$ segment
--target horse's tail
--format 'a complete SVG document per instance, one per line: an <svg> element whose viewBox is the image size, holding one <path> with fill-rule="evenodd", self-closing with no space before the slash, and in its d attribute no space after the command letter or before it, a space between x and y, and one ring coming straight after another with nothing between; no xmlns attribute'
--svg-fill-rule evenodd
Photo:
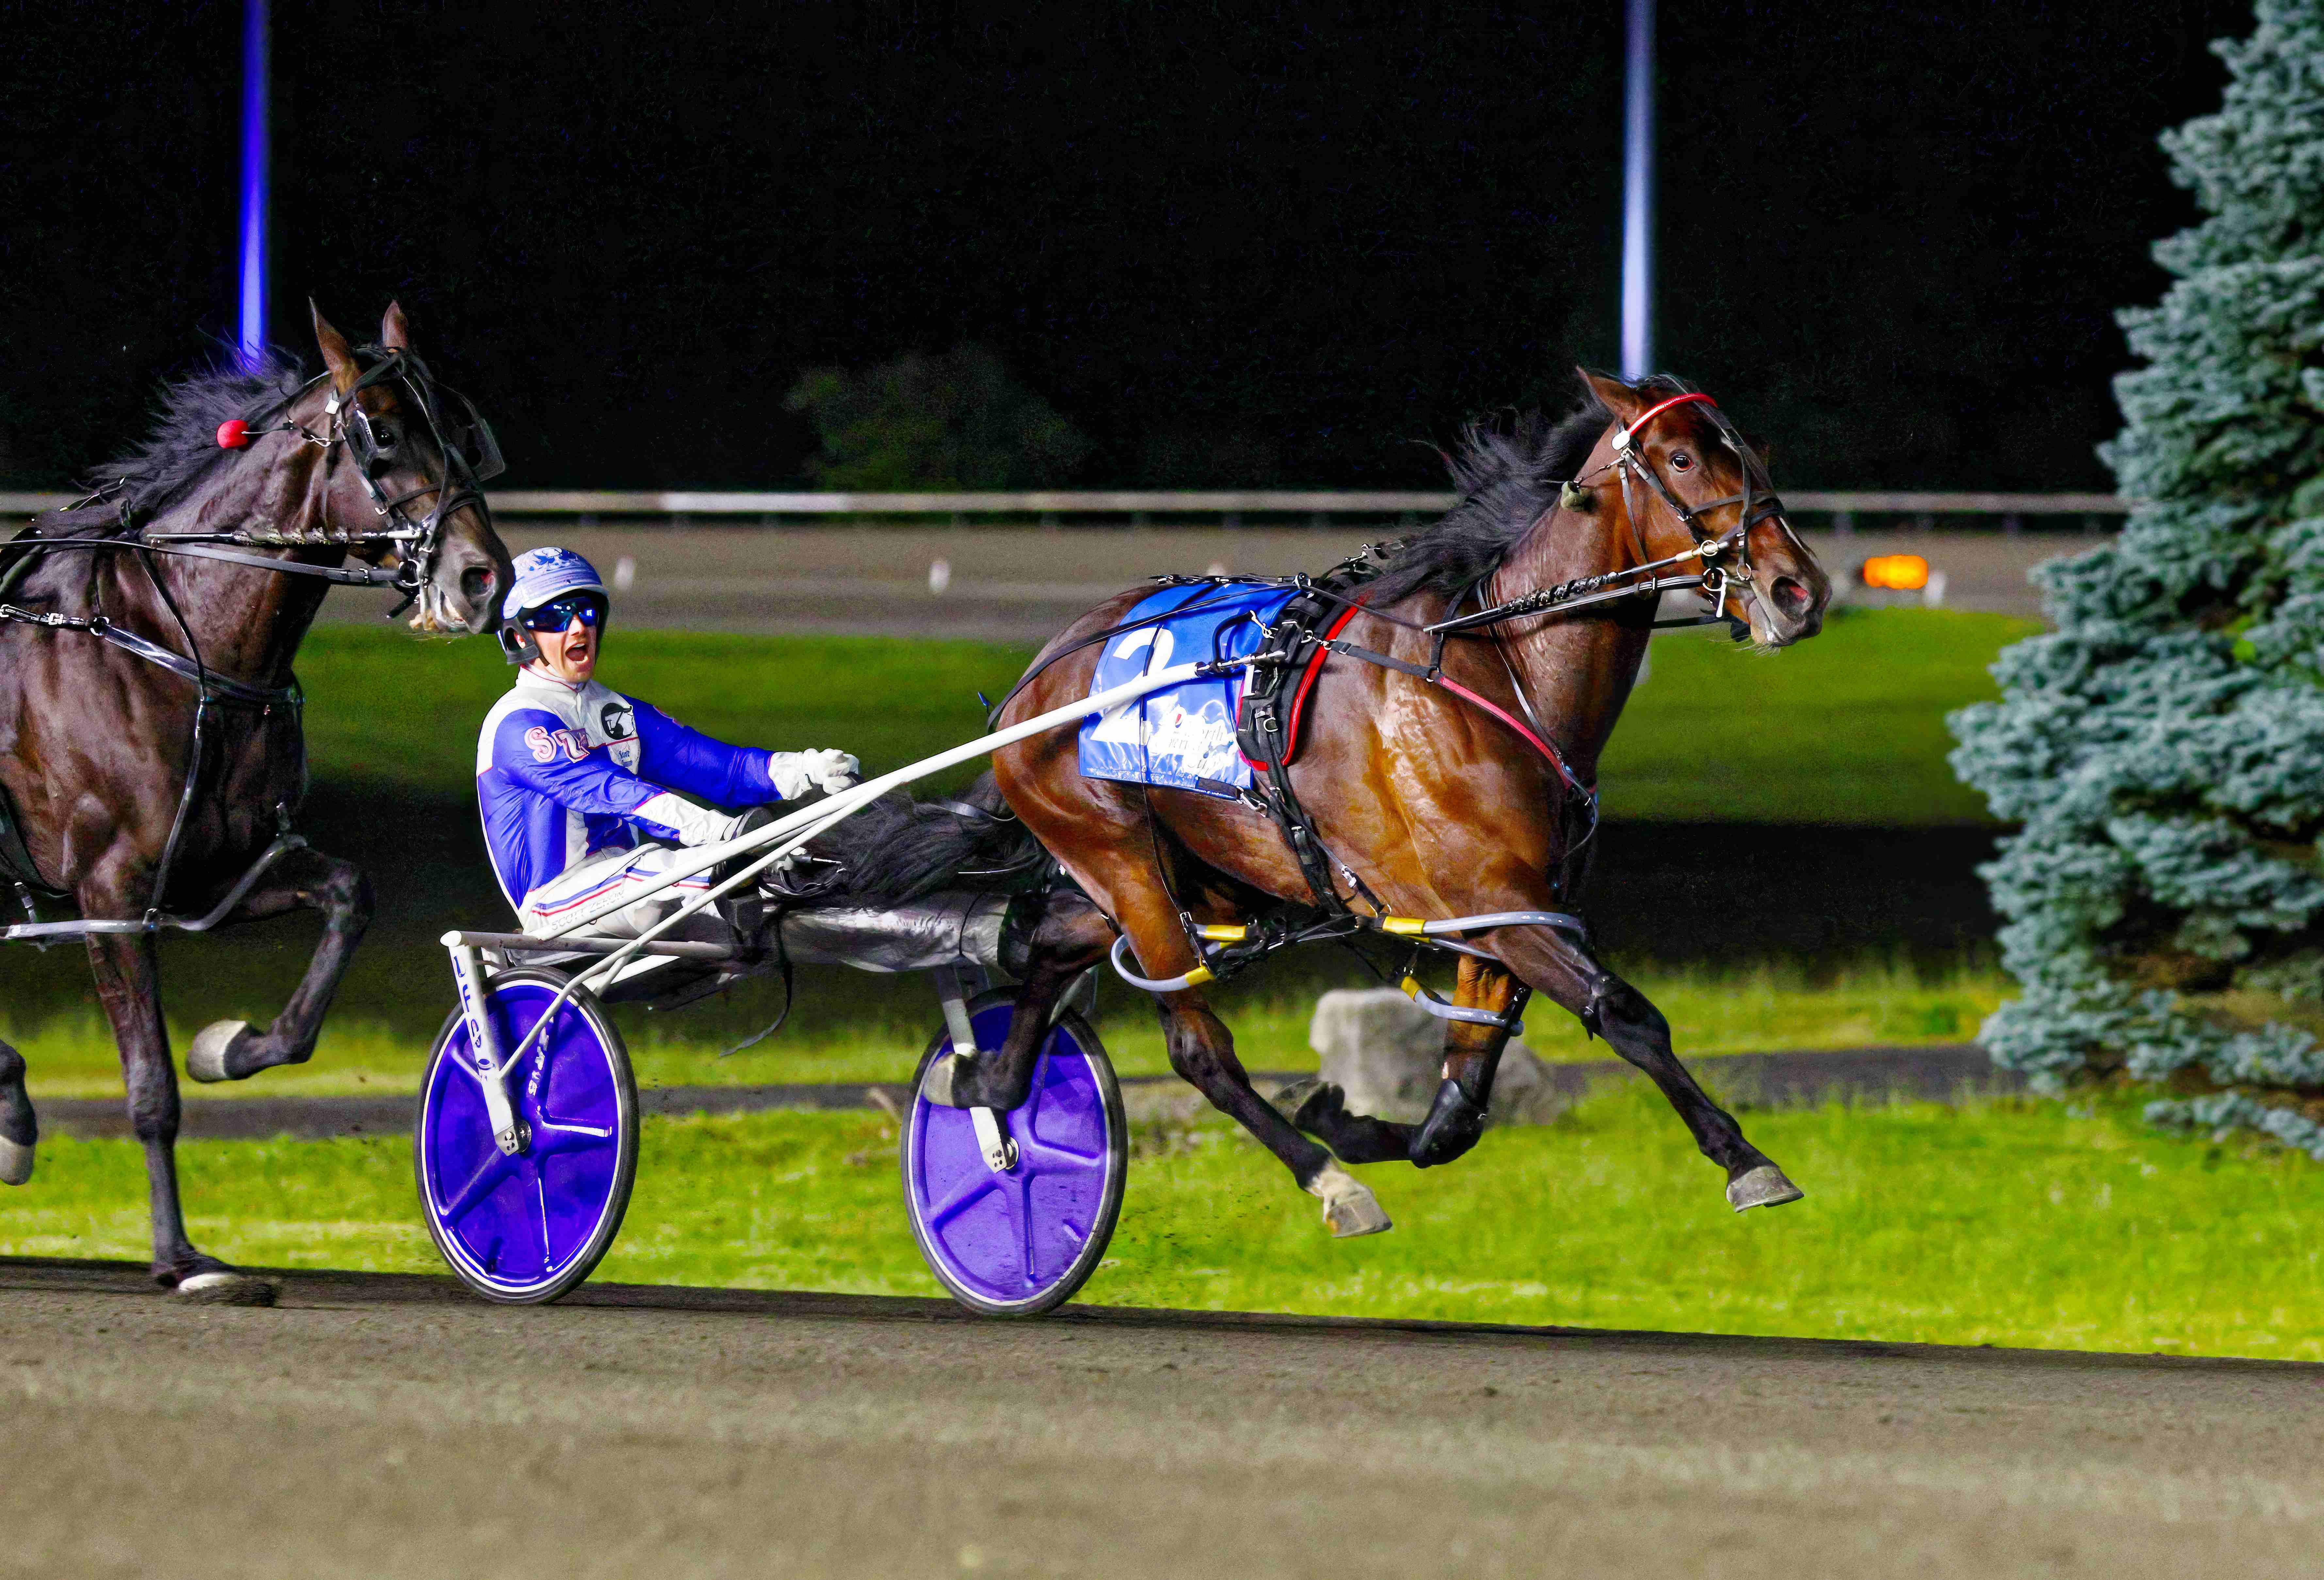
<svg viewBox="0 0 2324 1580"><path fill-rule="evenodd" d="M829 902L900 906L945 888L1004 892L1029 886L1043 875L1050 860L1047 853L1008 808L988 772L963 798L915 800L900 790L879 799L810 843L807 854L837 864L836 870L798 874L804 888L830 882L821 897Z"/></svg>

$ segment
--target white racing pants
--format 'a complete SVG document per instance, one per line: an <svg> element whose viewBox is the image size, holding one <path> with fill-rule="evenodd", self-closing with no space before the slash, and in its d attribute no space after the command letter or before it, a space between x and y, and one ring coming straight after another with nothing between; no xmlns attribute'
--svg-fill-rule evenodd
<svg viewBox="0 0 2324 1580"><path fill-rule="evenodd" d="M584 860L527 894L520 910L521 929L528 935L542 937L586 911L624 894L645 891L686 853L678 846L650 845L635 848L609 851ZM576 929L581 937L633 938L653 927L688 901L698 897L713 886L709 873L696 873L630 901ZM728 942L732 935L713 907L706 907L662 938L679 940Z"/></svg>

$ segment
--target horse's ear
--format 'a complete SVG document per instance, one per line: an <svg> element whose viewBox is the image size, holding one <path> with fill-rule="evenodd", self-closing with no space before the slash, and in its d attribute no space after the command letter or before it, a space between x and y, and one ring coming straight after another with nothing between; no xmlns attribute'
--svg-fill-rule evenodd
<svg viewBox="0 0 2324 1580"><path fill-rule="evenodd" d="M349 342L320 313L310 298L310 313L318 346L337 392L343 394L354 387L362 372Z"/></svg>
<svg viewBox="0 0 2324 1580"><path fill-rule="evenodd" d="M1586 368L1577 367L1576 372L1593 396L1626 425L1635 422L1647 407L1631 386L1610 375L1592 372Z"/></svg>
<svg viewBox="0 0 2324 1580"><path fill-rule="evenodd" d="M381 345L390 349L407 351L410 349L409 324L399 302L392 301L383 319L381 332Z"/></svg>

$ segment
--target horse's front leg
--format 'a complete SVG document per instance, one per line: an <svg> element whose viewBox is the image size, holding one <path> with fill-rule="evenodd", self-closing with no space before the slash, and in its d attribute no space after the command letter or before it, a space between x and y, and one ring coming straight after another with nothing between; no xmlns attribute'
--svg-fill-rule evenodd
<svg viewBox="0 0 2324 1580"><path fill-rule="evenodd" d="M1455 1006L1496 1015L1499 1024L1463 1021L1447 1021L1443 1080L1428 1117L1411 1139L1408 1155L1415 1166L1425 1168L1452 1161L1472 1149L1486 1125L1494 1075L1512 1033L1509 1025L1523 1000L1523 991L1513 975L1498 964L1463 956L1460 962Z"/></svg>
<svg viewBox="0 0 2324 1580"><path fill-rule="evenodd" d="M0 1041L0 1184L23 1185L32 1177L38 1131L36 1117L25 1086L26 1065L20 1053L13 1047Z"/></svg>
<svg viewBox="0 0 2324 1580"><path fill-rule="evenodd" d="M369 879L355 864L305 847L285 855L231 916L235 921L259 919L295 909L312 909L323 914L324 933L300 984L271 1027L261 1032L241 1020L216 1021L195 1035L186 1058L187 1075L200 1082L238 1080L273 1066L304 1062L311 1057L326 1013L353 951L370 924L374 905Z"/></svg>
<svg viewBox="0 0 2324 1580"><path fill-rule="evenodd" d="M1452 1161L1472 1148L1485 1126L1493 1076L1510 1034L1503 1027L1461 1021L1447 1021L1443 1084L1426 1120L1418 1126L1348 1111L1342 1088L1314 1076L1302 1080L1277 1095L1277 1102L1300 1130L1321 1140L1343 1161L1360 1164L1404 1159L1424 1168ZM1454 1003L1462 1008L1480 1009L1507 1021L1521 989L1513 975L1496 963L1462 957Z"/></svg>
<svg viewBox="0 0 2324 1580"><path fill-rule="evenodd" d="M1728 1174L1727 1198L1737 1211L1799 1200L1803 1193L1746 1138L1735 1119L1710 1098L1675 1056L1666 1019L1640 992L1599 965L1583 947L1545 926L1500 929L1491 946L1522 979L1571 1011L1627 1060L1648 1075L1688 1127L1702 1152ZM1526 908L1548 909L1544 897L1528 897Z"/></svg>

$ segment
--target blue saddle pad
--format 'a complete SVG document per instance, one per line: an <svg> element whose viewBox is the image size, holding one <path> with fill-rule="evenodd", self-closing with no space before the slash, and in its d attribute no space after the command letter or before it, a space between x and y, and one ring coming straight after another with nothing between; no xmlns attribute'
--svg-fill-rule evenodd
<svg viewBox="0 0 2324 1580"><path fill-rule="evenodd" d="M1080 768L1084 776L1187 790L1230 799L1251 782L1250 770L1236 745L1235 722L1242 682L1240 676L1185 682L1085 721L1080 733ZM1092 679L1091 695L1189 661L1244 657L1259 649L1263 631L1295 594L1279 586L1204 584L1167 587L1143 599L1124 616L1123 624L1135 625L1107 641Z"/></svg>

